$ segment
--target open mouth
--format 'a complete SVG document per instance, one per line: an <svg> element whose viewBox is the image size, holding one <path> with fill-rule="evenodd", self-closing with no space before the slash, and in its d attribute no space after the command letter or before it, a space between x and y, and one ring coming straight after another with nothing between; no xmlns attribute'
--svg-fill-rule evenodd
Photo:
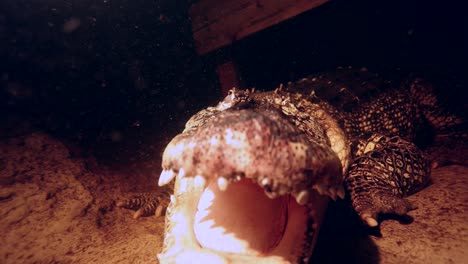
<svg viewBox="0 0 468 264"><path fill-rule="evenodd" d="M313 191L308 204L300 205L293 195L287 194L274 198L269 198L262 187L248 179L237 179L230 182L223 178L207 181L201 176L194 177L178 177L174 195L167 213L167 235L165 239L166 247L165 251L158 256L162 263L193 263L198 260L202 263L293 263L306 262L315 241L316 236L327 202L328 198Z"/></svg>
<svg viewBox="0 0 468 264"><path fill-rule="evenodd" d="M268 109L247 110L243 109L234 111L223 111L217 114L201 125L187 129L171 141L166 148L163 155L163 171L159 179L159 185L167 184L176 178L174 192L166 214L166 233L163 252L157 256L162 263L296 263L307 262L329 197L345 196L342 186L342 166L340 160L326 142L324 132L317 127L313 133L313 139L302 132L279 111ZM308 120L311 126L315 124L315 120Z"/></svg>

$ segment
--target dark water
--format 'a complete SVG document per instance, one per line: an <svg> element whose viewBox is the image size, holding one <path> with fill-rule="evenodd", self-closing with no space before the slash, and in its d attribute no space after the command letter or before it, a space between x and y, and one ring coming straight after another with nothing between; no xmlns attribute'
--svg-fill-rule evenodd
<svg viewBox="0 0 468 264"><path fill-rule="evenodd" d="M197 56L192 38L190 22L187 15L188 1L167 0L145 1L103 0L53 1L1 0L0 5L0 96L2 137L32 129L41 129L88 150L105 160L131 162L136 159L150 159L160 154L162 146L181 129L187 118L201 108L213 103L222 96L214 69L216 62L230 55L238 62L245 86L270 89L282 82L294 80L313 72L333 69L341 65L365 66L371 69L400 76L410 72L418 72L433 79L454 105L466 105L466 93L467 30L463 22L465 14L457 2L413 1L335 1L240 41L230 48L226 48L204 57Z"/></svg>

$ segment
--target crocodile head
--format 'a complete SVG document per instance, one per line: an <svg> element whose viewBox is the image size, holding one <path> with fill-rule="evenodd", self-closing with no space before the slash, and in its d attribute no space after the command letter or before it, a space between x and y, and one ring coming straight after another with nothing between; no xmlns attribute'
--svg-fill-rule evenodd
<svg viewBox="0 0 468 264"><path fill-rule="evenodd" d="M203 263L306 263L311 254L329 197L343 196L342 181L342 163L338 155L330 146L330 140L320 121L311 117L307 120L294 119L280 108L263 104L247 104L240 107L234 107L228 96L217 108L212 107L197 113L187 124L186 129L169 143L163 154L163 171L159 181L160 185L168 184L175 178L174 194L166 214L166 229L163 252L157 256L162 263L192 263L196 261ZM307 125L298 126L297 121Z"/></svg>

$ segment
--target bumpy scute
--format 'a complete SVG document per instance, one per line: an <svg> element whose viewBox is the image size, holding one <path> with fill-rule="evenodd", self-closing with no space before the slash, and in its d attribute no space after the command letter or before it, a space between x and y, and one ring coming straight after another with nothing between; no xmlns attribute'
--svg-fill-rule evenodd
<svg viewBox="0 0 468 264"><path fill-rule="evenodd" d="M301 131L280 112L274 109L240 109L242 110L220 112L209 121L197 130L184 133L174 138L165 150L163 157L163 169L167 170L179 168L183 168L187 176L203 175L207 177L234 179L240 175L260 183L268 182L268 191L280 195L290 192L297 192L303 189L310 189L317 181L326 182L327 187L335 187L341 184L342 177L340 161L330 147L325 144L312 145L305 134Z"/></svg>

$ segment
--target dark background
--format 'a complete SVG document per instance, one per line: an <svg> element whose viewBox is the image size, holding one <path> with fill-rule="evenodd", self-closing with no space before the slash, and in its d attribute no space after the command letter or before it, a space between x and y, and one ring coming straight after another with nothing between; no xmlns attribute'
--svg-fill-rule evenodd
<svg viewBox="0 0 468 264"><path fill-rule="evenodd" d="M172 0L139 1L109 0L82 0L76 1L40 0L1 0L0 5L0 112L2 136L11 136L29 129L41 129L91 152L104 161L130 162L141 159L151 159L161 155L162 147L177 133L181 131L186 120L199 109L215 103L222 96L213 66L222 58L231 57L237 61L242 74L242 83L258 89L272 89L280 83L300 78L311 73L349 65L405 75L410 72L417 72L428 77L439 85L439 90L454 104L466 106L466 80L467 42L466 15L460 1L334 1L240 41L230 48L225 48L201 58L196 55L188 15L188 1Z"/></svg>

